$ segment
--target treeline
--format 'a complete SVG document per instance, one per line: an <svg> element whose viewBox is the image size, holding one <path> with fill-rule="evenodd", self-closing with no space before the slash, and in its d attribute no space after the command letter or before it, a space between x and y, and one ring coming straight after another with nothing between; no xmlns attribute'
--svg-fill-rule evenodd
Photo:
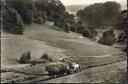
<svg viewBox="0 0 128 84"><path fill-rule="evenodd" d="M108 2L110 1L103 3L96 3L87 7L82 10L80 10L77 12L77 16L81 19L79 20L82 20L85 24L90 25L96 28L102 28L108 26L114 26L115 22L116 19L119 14L120 14L121 10L120 4L119 4L116 2Z"/></svg>
<svg viewBox="0 0 128 84"><path fill-rule="evenodd" d="M77 22L75 22L74 17L76 17L72 14L68 14L70 13L66 12L65 7L60 1L61 0L4 0L3 3L3 30L5 30L5 31L17 34L23 34L24 29L23 25L26 24L33 24L31 23L35 22L39 24L42 24L46 22L47 21L53 21L55 26L56 26L62 30L63 31L67 32L67 33L71 31L79 33L86 37L91 38L96 34L96 30L95 32L94 28L85 26L84 25L81 21Z"/></svg>
<svg viewBox="0 0 128 84"><path fill-rule="evenodd" d="M70 14L67 12L66 11L64 5L58 0L4 0L3 2L2 0L3 6L3 13L2 11L3 19L3 29L6 31L11 32L17 34L23 34L23 29L24 31L23 25L26 24L30 24L34 22L41 24L46 22L44 21L53 21L55 26L57 26L63 30L63 31L68 32L70 31L70 27L69 29L68 24L72 24L74 20L74 15Z"/></svg>
<svg viewBox="0 0 128 84"><path fill-rule="evenodd" d="M120 11L120 5L115 2L111 2L101 3L94 4L89 6L84 9L77 12L77 15L80 19L80 21L76 22L74 18L76 17L72 14L68 14L70 13L66 12L65 7L61 2L60 0L5 0L0 2L3 3L3 9L2 13L3 17L2 22L3 26L3 30L5 30L5 31L17 34L23 34L24 28L24 24L31 24L34 22L40 24L42 24L46 22L47 21L53 21L55 26L56 26L63 31L67 32L68 33L71 31L82 34L84 37L93 38L97 35L97 31L95 29L96 27L112 25L114 20L117 16Z"/></svg>

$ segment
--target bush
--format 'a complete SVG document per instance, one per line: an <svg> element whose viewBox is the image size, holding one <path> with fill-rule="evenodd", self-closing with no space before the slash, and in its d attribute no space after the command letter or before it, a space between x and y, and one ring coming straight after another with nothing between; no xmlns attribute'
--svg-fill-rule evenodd
<svg viewBox="0 0 128 84"><path fill-rule="evenodd" d="M75 26L77 27L77 33L78 33L82 34L85 28L85 27L81 21L78 22L78 24L77 22Z"/></svg>
<svg viewBox="0 0 128 84"><path fill-rule="evenodd" d="M52 60L52 58L49 58L50 63Z"/></svg>
<svg viewBox="0 0 128 84"><path fill-rule="evenodd" d="M19 15L15 9L10 7L6 6L3 13L3 30L7 31L5 32L10 32L16 34L23 34L23 29L24 31L23 27L23 24L21 16Z"/></svg>
<svg viewBox="0 0 128 84"><path fill-rule="evenodd" d="M31 51L25 51L27 52L23 53L21 57L19 62L23 64L29 63L30 59L31 59L30 52Z"/></svg>
<svg viewBox="0 0 128 84"><path fill-rule="evenodd" d="M67 34L68 33L70 32L70 27L68 23L65 23L64 30Z"/></svg>
<svg viewBox="0 0 128 84"><path fill-rule="evenodd" d="M91 34L89 30L84 30L82 36L90 38L91 36L90 37Z"/></svg>
<svg viewBox="0 0 128 84"><path fill-rule="evenodd" d="M47 53L43 54L44 55L40 58L43 58L48 59L49 57Z"/></svg>
<svg viewBox="0 0 128 84"><path fill-rule="evenodd" d="M49 57L47 53L43 54L43 56L41 58L42 60L49 61L51 62L52 60L53 59Z"/></svg>
<svg viewBox="0 0 128 84"><path fill-rule="evenodd" d="M94 36L95 36L99 33L94 29L96 28L89 26L88 28L93 35Z"/></svg>
<svg viewBox="0 0 128 84"><path fill-rule="evenodd" d="M83 30L82 28L83 32L82 35L85 37L91 38L95 38L96 34L97 36L97 31L91 26L87 26L86 28L85 26Z"/></svg>
<svg viewBox="0 0 128 84"><path fill-rule="evenodd" d="M111 31L105 31L103 34L103 38L102 36L98 42L105 45L113 45L115 41L115 36L114 32L110 30Z"/></svg>
<svg viewBox="0 0 128 84"><path fill-rule="evenodd" d="M77 27L76 29L75 25L71 25L71 27L70 27L72 32L77 32Z"/></svg>

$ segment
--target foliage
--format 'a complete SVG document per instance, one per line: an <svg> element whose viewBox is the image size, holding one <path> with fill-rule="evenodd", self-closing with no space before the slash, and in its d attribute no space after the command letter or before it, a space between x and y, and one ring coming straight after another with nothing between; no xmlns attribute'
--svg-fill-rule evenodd
<svg viewBox="0 0 128 84"><path fill-rule="evenodd" d="M29 63L31 59L30 51L25 51L27 52L24 52L20 58L19 62L23 64Z"/></svg>
<svg viewBox="0 0 128 84"><path fill-rule="evenodd" d="M82 10L80 10L77 12L77 16L80 17L81 20L85 22L85 23L95 27L99 27L105 25L103 26L108 25L112 25L113 21L114 18L119 14L120 10L120 5L118 3L114 2L107 2L103 3L96 3L87 7Z"/></svg>
<svg viewBox="0 0 128 84"><path fill-rule="evenodd" d="M59 1L61 0L36 0L35 3L35 7L37 10L38 12L39 10L38 14L39 12L38 16L42 16L40 17L46 16L45 19L47 16L47 20L52 21L53 21L55 26L57 26L63 30L64 31L68 33L70 30L69 25L67 24L72 24L74 20L74 15L70 14L67 12L66 11L64 5Z"/></svg>
<svg viewBox="0 0 128 84"><path fill-rule="evenodd" d="M72 24L70 27L70 28L72 32L77 32L77 28L76 28L75 24Z"/></svg>
<svg viewBox="0 0 128 84"><path fill-rule="evenodd" d="M87 37L92 37L90 35L90 31L86 29L85 31L84 29L82 36Z"/></svg>
<svg viewBox="0 0 128 84"><path fill-rule="evenodd" d="M7 6L4 8L3 14L2 18L3 16L3 29L8 32L10 32L16 34L23 34L23 29L24 31L23 26L23 24L22 19L15 9L13 8L11 8Z"/></svg>
<svg viewBox="0 0 128 84"><path fill-rule="evenodd" d="M116 17L114 21L115 21L114 26L118 29L123 29L121 30L125 29L126 26L127 28L127 19L126 21L127 15L127 10L122 10L124 11L121 11L119 15ZM126 25L125 26L125 24L126 24Z"/></svg>
<svg viewBox="0 0 128 84"><path fill-rule="evenodd" d="M49 57L47 53L46 53L44 54L43 54L41 58L43 58L48 59Z"/></svg>
<svg viewBox="0 0 128 84"><path fill-rule="evenodd" d="M84 37L93 38L97 35L97 32L93 27L89 26L84 29L82 34Z"/></svg>
<svg viewBox="0 0 128 84"><path fill-rule="evenodd" d="M69 33L70 32L70 28L69 24L65 22L64 29L65 32Z"/></svg>
<svg viewBox="0 0 128 84"><path fill-rule="evenodd" d="M4 2L3 0L0 0L0 26L2 23L2 14L3 10ZM1 26L0 28L1 30Z"/></svg>
<svg viewBox="0 0 128 84"><path fill-rule="evenodd" d="M98 42L105 45L113 45L115 41L115 35L113 31L114 30L108 30L110 31L105 31L103 34L103 38L102 36Z"/></svg>
<svg viewBox="0 0 128 84"><path fill-rule="evenodd" d="M43 13L47 13L46 14L48 18L48 20L53 20L54 16L54 14L59 14L61 17L65 11L65 8L63 4L58 0L36 0L35 3L35 7L39 12L40 10L40 14L42 17Z"/></svg>
<svg viewBox="0 0 128 84"><path fill-rule="evenodd" d="M22 18L24 23L29 24L31 24L33 20L33 14L34 8L34 4L32 0L7 0L6 3L12 7L15 8L16 11L20 14Z"/></svg>
<svg viewBox="0 0 128 84"><path fill-rule="evenodd" d="M77 31L75 32L82 34L84 29L85 29L85 27L81 21L79 21L79 22L75 24L76 29Z"/></svg>
<svg viewBox="0 0 128 84"><path fill-rule="evenodd" d="M64 5L62 4L60 0L8 0L6 1L6 5L8 5L10 7L15 9L21 17L23 21L24 24L31 24L33 21L40 24L45 23L46 20L53 21L55 26L57 26L63 30L64 31L68 33L70 31L70 27L69 24L73 24L74 22L74 15L72 14L68 14L70 13L66 12Z"/></svg>

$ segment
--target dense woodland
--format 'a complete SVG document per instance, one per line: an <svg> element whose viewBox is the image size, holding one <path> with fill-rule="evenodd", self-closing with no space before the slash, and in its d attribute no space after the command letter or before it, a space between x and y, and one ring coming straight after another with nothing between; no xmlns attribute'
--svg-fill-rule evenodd
<svg viewBox="0 0 128 84"><path fill-rule="evenodd" d="M119 4L115 2L110 2L110 1L103 3L97 3L90 5L86 7L82 10L79 10L76 15L70 14L66 11L65 7L61 1L57 0L3 0L5 1L1 1L1 4L0 9L2 9L1 13L3 18L2 19L3 29L4 31L13 33L18 34L23 34L25 24L32 24L33 22L39 24L43 24L47 21L51 21L54 22L54 26L56 26L61 30L68 33L71 31L81 34L85 37L90 38L94 38L97 34L96 28L97 29L111 29L109 28L116 29L123 29L122 21L124 17L124 15L122 15L120 4ZM77 17L78 19L76 20L75 18Z"/></svg>
<svg viewBox="0 0 128 84"><path fill-rule="evenodd" d="M119 4L115 2L107 2L103 3L96 3L87 7L82 10L80 10L77 12L77 16L80 17L81 20L85 23L92 26L97 28L101 27L102 28L104 27L113 26L113 24L114 24L116 20L115 20L118 16L120 14L121 10L120 4Z"/></svg>

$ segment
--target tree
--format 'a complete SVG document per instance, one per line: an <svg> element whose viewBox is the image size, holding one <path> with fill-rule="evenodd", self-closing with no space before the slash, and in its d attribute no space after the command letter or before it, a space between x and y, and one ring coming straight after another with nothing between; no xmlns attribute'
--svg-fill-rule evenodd
<svg viewBox="0 0 128 84"><path fill-rule="evenodd" d="M6 4L10 5L10 6L16 10L21 16L23 20L23 22L27 24L31 24L33 20L33 14L34 8L34 4L32 0L6 0Z"/></svg>
<svg viewBox="0 0 128 84"><path fill-rule="evenodd" d="M113 21L115 18L120 12L120 5L118 3L114 2L106 2L104 3L96 3L87 7L82 10L80 10L77 12L77 16L85 23L94 27L99 27L103 25L106 26L106 25L109 26L107 25L111 26L113 22Z"/></svg>
<svg viewBox="0 0 128 84"><path fill-rule="evenodd" d="M16 34L23 34L23 30L24 30L23 28L23 24L21 16L19 15L15 9L10 7L6 5L4 8L4 10L2 14L2 20L3 18L2 22L3 20L2 24L3 22L2 26L3 24L3 30L7 32L10 32Z"/></svg>

